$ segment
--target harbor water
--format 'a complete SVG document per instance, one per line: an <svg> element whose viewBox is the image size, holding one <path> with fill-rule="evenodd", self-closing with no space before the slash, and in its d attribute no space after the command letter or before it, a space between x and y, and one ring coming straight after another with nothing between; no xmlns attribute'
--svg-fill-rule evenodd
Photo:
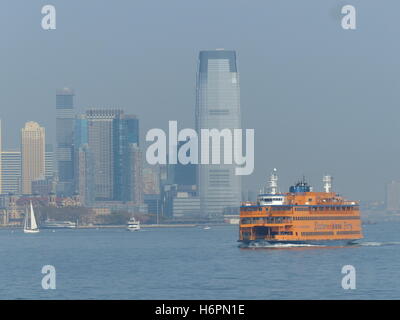
<svg viewBox="0 0 400 320"><path fill-rule="evenodd" d="M145 228L136 232L128 232L122 228L102 229L42 230L37 234L24 234L21 229L0 229L0 299L400 299L400 223L383 222L364 226L365 239L355 246L338 247L281 245L252 248L238 248L238 226L211 226L210 230L202 227L172 228ZM346 265L353 265L356 271L356 290L346 290L342 288L342 268ZM56 289L42 289L42 267L46 265L53 265L56 271Z"/></svg>

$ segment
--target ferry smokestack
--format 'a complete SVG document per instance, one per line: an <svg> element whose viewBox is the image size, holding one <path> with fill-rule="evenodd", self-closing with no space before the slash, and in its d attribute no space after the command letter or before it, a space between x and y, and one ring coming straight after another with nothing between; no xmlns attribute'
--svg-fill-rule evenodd
<svg viewBox="0 0 400 320"><path fill-rule="evenodd" d="M270 176L269 182L268 183L267 192L271 194L276 194L279 192L278 189L278 179L277 170L278 169L274 168Z"/></svg>
<svg viewBox="0 0 400 320"><path fill-rule="evenodd" d="M332 176L328 175L324 175L323 179L324 187L324 191L327 193L331 192L332 186L332 180L333 180Z"/></svg>

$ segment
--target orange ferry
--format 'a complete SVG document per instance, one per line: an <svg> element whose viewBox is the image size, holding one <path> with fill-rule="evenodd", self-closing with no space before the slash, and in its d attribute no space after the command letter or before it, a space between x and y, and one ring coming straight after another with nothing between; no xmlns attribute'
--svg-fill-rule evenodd
<svg viewBox="0 0 400 320"><path fill-rule="evenodd" d="M239 241L245 243L259 242L276 243L321 244L350 244L359 239L363 239L361 223L359 203L355 201L348 201L331 190L332 177L324 175L324 192L313 192L311 187L303 180L291 187L288 193L279 193L278 189L276 169L274 169L270 179L268 192L259 194L257 203L244 202L240 209L240 222Z"/></svg>

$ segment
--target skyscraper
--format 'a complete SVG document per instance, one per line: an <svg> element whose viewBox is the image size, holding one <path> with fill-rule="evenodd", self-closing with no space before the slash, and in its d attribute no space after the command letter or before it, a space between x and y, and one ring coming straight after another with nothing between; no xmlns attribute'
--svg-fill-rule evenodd
<svg viewBox="0 0 400 320"><path fill-rule="evenodd" d="M113 170L114 174L114 179L113 198L117 201L135 201L135 199L143 199L134 195L136 194L135 189L139 184L142 187L138 179L142 179L141 170L141 165L135 162L140 161L141 153L139 149L139 123L137 117L135 116L122 113L113 120L113 160L114 166ZM135 175L137 183L133 185L134 177Z"/></svg>
<svg viewBox="0 0 400 320"><path fill-rule="evenodd" d="M74 176L73 159L73 140L74 118L74 92L68 88L64 88L57 91L56 98L56 143L57 147L56 151L59 192L65 195L71 195L73 192L73 180Z"/></svg>
<svg viewBox="0 0 400 320"><path fill-rule="evenodd" d="M74 129L73 140L74 148L75 150L79 149L82 145L84 145L88 143L88 128L86 116L85 114L80 114L75 117L74 124Z"/></svg>
<svg viewBox="0 0 400 320"><path fill-rule="evenodd" d="M73 144L74 146L74 192L77 192L80 196L81 202L86 205L90 205L93 200L93 180L92 161L88 146L88 128L86 114L80 114L75 117L74 124Z"/></svg>
<svg viewBox="0 0 400 320"><path fill-rule="evenodd" d="M53 178L54 174L54 158L53 145L51 144L46 144L45 147L45 178Z"/></svg>
<svg viewBox="0 0 400 320"><path fill-rule="evenodd" d="M196 94L196 127L198 134L203 129L228 129L232 130L241 128L240 97L239 75L237 68L235 51L219 50L212 51L201 51L199 55ZM231 164L223 164L223 154L221 151L221 164L198 165L198 183L202 214L214 217L220 216L225 212L238 209L241 195L241 184L240 177L235 174L235 167ZM201 147L207 142L200 140ZM210 155L213 152L210 146Z"/></svg>
<svg viewBox="0 0 400 320"><path fill-rule="evenodd" d="M4 150L1 152L2 170L1 168L2 182L2 191L4 194L13 193L20 193L21 171L21 151L17 150Z"/></svg>
<svg viewBox="0 0 400 320"><path fill-rule="evenodd" d="M2 189L4 194L12 193L17 194L21 192L21 150L8 149L1 152L2 170ZM48 179L52 178L54 174L54 170L53 153L52 145L46 143L45 150L45 174L44 178Z"/></svg>
<svg viewBox="0 0 400 320"><path fill-rule="evenodd" d="M124 196L126 199L138 204L142 204L144 200L143 183L142 158L142 153L140 149L136 143L129 143L129 155L128 159L130 163L128 168L127 166L125 174L129 178L125 187L129 193Z"/></svg>
<svg viewBox="0 0 400 320"><path fill-rule="evenodd" d="M91 154L89 150L88 143L80 145L79 149L75 150L76 157L75 168L76 172L75 185L75 190L79 193L81 201L84 205L92 205L94 198L94 191L93 187L94 183L94 176L93 172L94 166L94 159L92 159Z"/></svg>
<svg viewBox="0 0 400 320"><path fill-rule="evenodd" d="M35 122L27 122L24 128L21 129L21 155L22 161L21 165L22 181L22 194L32 194L32 181L39 180L43 180L45 176L45 129Z"/></svg>
<svg viewBox="0 0 400 320"><path fill-rule="evenodd" d="M98 201L112 201L114 193L114 173L113 132L113 121L123 112L120 110L91 109L86 112L86 116L88 123L88 144L94 160L93 166L94 178L94 199Z"/></svg>
<svg viewBox="0 0 400 320"><path fill-rule="evenodd" d="M88 149L93 160L94 200L99 201L134 201L134 192L132 184L133 178L130 174L137 168L134 163L135 159L138 159L139 131L138 119L134 116L124 114L122 110L108 109L91 109L86 112L88 135ZM132 144L137 145L132 150Z"/></svg>

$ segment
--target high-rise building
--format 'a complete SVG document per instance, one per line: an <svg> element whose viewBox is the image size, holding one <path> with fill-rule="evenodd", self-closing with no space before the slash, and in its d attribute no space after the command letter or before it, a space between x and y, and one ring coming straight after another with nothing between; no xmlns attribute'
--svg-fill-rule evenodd
<svg viewBox="0 0 400 320"><path fill-rule="evenodd" d="M88 148L93 160L93 171L94 201L134 201L134 194L131 174L134 169L134 159L137 159L137 150L139 143L139 128L138 119L134 116L124 114L122 110L108 109L90 109L86 113L88 131ZM132 144L137 146L132 150Z"/></svg>
<svg viewBox="0 0 400 320"><path fill-rule="evenodd" d="M1 154L2 168L1 175L2 173L2 192L5 194L12 193L17 194L20 192L21 176L21 152L18 150L3 150Z"/></svg>
<svg viewBox="0 0 400 320"><path fill-rule="evenodd" d="M80 114L75 117L74 123L74 127L73 142L75 150L79 149L81 146L88 143L88 128L86 116L85 114Z"/></svg>
<svg viewBox="0 0 400 320"><path fill-rule="evenodd" d="M3 150L1 154L2 168L2 177L3 175L2 185L3 193L6 194L12 193L17 194L21 192L21 151L9 149L10 150ZM46 143L45 150L45 174L44 178L49 179L53 178L54 174L54 165L53 152L52 145Z"/></svg>
<svg viewBox="0 0 400 320"><path fill-rule="evenodd" d="M392 181L386 185L386 209L391 212L400 212L400 182L398 181Z"/></svg>
<svg viewBox="0 0 400 320"><path fill-rule="evenodd" d="M90 179L91 175L89 173L91 167L89 161L88 163L90 157L88 145L88 129L86 115L84 114L80 114L75 117L74 124L73 142L74 150L74 191L80 195L82 203L88 205L93 200L91 196L89 196L89 183L93 183Z"/></svg>
<svg viewBox="0 0 400 320"><path fill-rule="evenodd" d="M201 51L199 55L196 94L196 129L200 136L200 129L231 129L241 129L240 93L239 78L236 61L236 51L220 50L213 51ZM198 165L198 184L201 207L202 214L215 217L221 216L224 212L238 209L240 204L241 190L241 185L240 176L235 175L235 167L231 164L223 164L223 152L221 152L221 164L204 164ZM200 144L204 150L207 142L200 139ZM212 154L211 142L209 145L210 155Z"/></svg>
<svg viewBox="0 0 400 320"><path fill-rule="evenodd" d="M137 179L142 179L141 166L141 153L139 147L139 123L137 117L135 116L122 113L113 120L113 170L114 178L113 199L117 201L133 201L140 200L135 195L139 195L134 191L139 184L142 189L142 183ZM132 183L135 179L136 183Z"/></svg>
<svg viewBox="0 0 400 320"><path fill-rule="evenodd" d="M124 199L129 200L138 204L142 204L144 199L143 192L143 183L142 160L142 153L140 149L136 143L129 143L129 161L130 163L126 165L124 171L126 170L125 175L128 179L127 183L123 185L130 194L123 195Z"/></svg>
<svg viewBox="0 0 400 320"><path fill-rule="evenodd" d="M54 176L54 158L53 145L51 144L46 144L45 147L45 178L48 179L55 177Z"/></svg>
<svg viewBox="0 0 400 320"><path fill-rule="evenodd" d="M113 169L114 165L113 140L113 122L115 118L119 116L122 112L121 110L112 110L92 109L87 111L86 115L88 122L88 142L89 148L93 156L94 161L93 165L95 174L94 179L94 192L95 200L100 201L112 201L114 193L114 173Z"/></svg>
<svg viewBox="0 0 400 320"><path fill-rule="evenodd" d="M21 160L22 188L22 194L32 194L32 181L39 180L43 180L45 177L45 129L39 126L39 124L31 121L26 123L24 128L21 129Z"/></svg>
<svg viewBox="0 0 400 320"><path fill-rule="evenodd" d="M57 91L56 98L56 143L57 147L56 152L58 179L58 191L64 195L72 195L73 191L74 168L73 167L73 140L74 118L74 92L68 88L64 88Z"/></svg>
<svg viewBox="0 0 400 320"><path fill-rule="evenodd" d="M86 205L92 205L94 198L94 191L93 187L94 183L94 179L93 168L94 170L93 161L87 142L86 144L82 144L76 152L76 162L75 166L76 170L76 175L75 184L76 191L80 196L81 202Z"/></svg>

